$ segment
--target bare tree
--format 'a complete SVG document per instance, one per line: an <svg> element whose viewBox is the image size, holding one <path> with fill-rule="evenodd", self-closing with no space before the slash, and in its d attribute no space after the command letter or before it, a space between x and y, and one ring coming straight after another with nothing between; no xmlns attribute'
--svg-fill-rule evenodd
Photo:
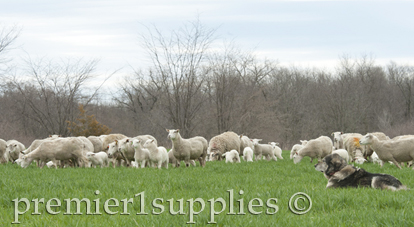
<svg viewBox="0 0 414 227"><path fill-rule="evenodd" d="M161 92L158 101L161 106L160 110L169 119L171 126L180 129L184 137L190 136L196 125L194 122L204 101L204 95L202 89L208 69L204 64L210 47L214 39L214 29L206 29L199 21L195 21L188 24L182 28L171 33L171 36L167 37L160 32L157 28L148 29L148 34L141 37L141 41L149 56L152 62L152 66L145 78L145 83L154 87L157 92ZM151 97L155 94L148 93Z"/></svg>
<svg viewBox="0 0 414 227"><path fill-rule="evenodd" d="M388 75L391 81L396 85L400 92L403 98L405 106L404 115L407 121L412 119L412 113L414 97L414 66L398 66L395 62L391 62L387 68Z"/></svg>

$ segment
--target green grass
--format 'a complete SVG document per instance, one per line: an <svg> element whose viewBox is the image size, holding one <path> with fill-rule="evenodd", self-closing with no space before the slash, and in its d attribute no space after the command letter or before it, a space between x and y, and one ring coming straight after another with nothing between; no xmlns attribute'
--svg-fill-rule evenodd
<svg viewBox="0 0 414 227"><path fill-rule="evenodd" d="M12 200L18 198L36 199L45 198L45 203L39 205L40 215L31 215L34 211L34 203L30 202L30 210L19 216L20 226L184 226L189 220L189 199L202 198L205 203L205 209L198 215L194 215L194 226L205 226L211 220L210 199L223 198L226 202L226 209L220 214L213 217L219 226L314 226L414 226L414 206L412 202L414 197L412 191L386 191L365 188L353 189L325 189L327 182L322 173L315 171L308 158L304 158L301 163L294 165L287 150L283 152L284 160L234 164L226 164L222 162L208 162L205 168L196 167L169 169L135 169L122 167L118 168L74 169L40 169L32 165L25 169L13 164L0 165L1 176L0 181L0 226L10 226L14 219L14 208L15 204ZM376 165L368 163L361 166L368 171L392 174L410 188L414 188L414 173L410 168L399 169L387 164L382 169ZM81 202L81 215L66 215L66 198L88 198L92 205L91 213L96 213L94 200L99 199L101 215L86 215L85 203ZM292 214L288 206L290 197L297 192L303 192L310 196L313 205L309 212L303 215ZM58 198L62 203L61 208L50 208L60 214L53 215L45 210L46 202L52 198ZM119 207L111 207L110 210L118 213L114 215L107 214L104 210L104 202L112 197L119 201ZM255 211L263 213L256 215L249 213L248 202L255 198L260 198L263 202L263 207L254 207ZM174 201L174 210L178 212L179 204L176 200L183 198L183 209L185 214L170 215L169 201L172 197ZM266 214L267 208L266 201L272 197L278 200L270 202L277 205L278 211L272 215ZM153 214L152 210L160 213L160 209L152 207L152 201L157 198L163 198L164 212L158 215ZM141 211L140 198L133 195L145 191L145 211L148 215L136 215ZM235 215L229 215L229 192L233 188ZM121 215L124 206L121 200L133 198L133 204L127 203L127 215ZM243 200L245 214L241 216L238 200ZM213 207L219 212L222 208L220 203L216 202ZM17 209L24 211L26 207L22 201ZM76 205L71 203L71 214L76 212ZM299 199L298 206L303 207L308 204ZM199 211L201 207L199 203L195 203L194 210ZM100 191L99 195L94 194L96 190ZM241 190L245 191L242 195L238 194ZM268 212L275 212L273 208Z"/></svg>

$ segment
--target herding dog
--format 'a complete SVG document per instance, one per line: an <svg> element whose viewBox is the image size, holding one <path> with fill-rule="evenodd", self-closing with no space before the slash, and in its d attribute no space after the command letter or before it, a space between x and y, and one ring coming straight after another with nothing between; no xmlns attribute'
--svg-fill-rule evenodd
<svg viewBox="0 0 414 227"><path fill-rule="evenodd" d="M315 170L323 172L328 181L326 188L333 188L356 187L368 187L384 189L388 189L393 191L402 189L407 190L406 186L402 185L402 183L396 178L388 174L384 174L370 173L361 168L356 167L347 164L346 160L337 154L331 154L323 158L322 162L320 162L315 165Z"/></svg>

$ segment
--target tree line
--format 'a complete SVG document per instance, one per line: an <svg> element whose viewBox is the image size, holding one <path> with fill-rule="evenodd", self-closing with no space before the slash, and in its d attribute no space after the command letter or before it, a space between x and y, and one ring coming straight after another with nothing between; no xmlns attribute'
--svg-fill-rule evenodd
<svg viewBox="0 0 414 227"><path fill-rule="evenodd" d="M94 125L102 124L108 132L130 135L150 134L156 137L162 145L168 146L165 129L178 128L184 138L200 135L208 139L228 130L254 138L279 142L284 149L289 149L301 139L310 139L336 131L365 133L381 131L392 137L397 135L413 133L414 67L394 62L379 66L372 57L366 56L355 59L345 56L340 58L334 71L315 68L302 68L281 66L277 60L263 59L251 52L245 52L231 44L223 44L218 48L214 29L208 29L197 21L187 24L182 28L166 34L150 26L140 39L151 63L150 67L138 69L121 79L109 101L103 101L104 94L101 84L91 87L88 82L93 81L96 75L97 60L85 61L81 59L64 61L44 60L27 60L19 70L10 69L7 59L8 47L18 36L15 30L0 33L0 76L0 139L16 139L28 146L33 139L53 134L68 136L74 135L73 125L80 126L79 114L93 116ZM83 132L78 126L77 131Z"/></svg>

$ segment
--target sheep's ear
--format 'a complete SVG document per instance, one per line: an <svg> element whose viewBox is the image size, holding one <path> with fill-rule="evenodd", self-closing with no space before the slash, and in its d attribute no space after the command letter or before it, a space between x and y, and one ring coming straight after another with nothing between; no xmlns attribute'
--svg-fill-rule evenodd
<svg viewBox="0 0 414 227"><path fill-rule="evenodd" d="M95 153L94 153L92 154L91 155L91 156L95 156Z"/></svg>
<svg viewBox="0 0 414 227"><path fill-rule="evenodd" d="M152 139L151 142L154 142L154 139Z"/></svg>
<svg viewBox="0 0 414 227"><path fill-rule="evenodd" d="M168 132L171 130L167 129L165 130Z"/></svg>
<svg viewBox="0 0 414 227"><path fill-rule="evenodd" d="M62 137L62 135L57 136L60 137Z"/></svg>
<svg viewBox="0 0 414 227"><path fill-rule="evenodd" d="M261 139L257 140L260 142L263 140Z"/></svg>
<svg viewBox="0 0 414 227"><path fill-rule="evenodd" d="M109 149L109 145L108 144L107 149Z"/></svg>
<svg viewBox="0 0 414 227"><path fill-rule="evenodd" d="M21 152L19 153L26 154L22 152L24 151L20 151Z"/></svg>
<svg viewBox="0 0 414 227"><path fill-rule="evenodd" d="M179 129L177 129L176 132L179 132Z"/></svg>
<svg viewBox="0 0 414 227"><path fill-rule="evenodd" d="M127 139L126 142L129 142L129 139Z"/></svg>

